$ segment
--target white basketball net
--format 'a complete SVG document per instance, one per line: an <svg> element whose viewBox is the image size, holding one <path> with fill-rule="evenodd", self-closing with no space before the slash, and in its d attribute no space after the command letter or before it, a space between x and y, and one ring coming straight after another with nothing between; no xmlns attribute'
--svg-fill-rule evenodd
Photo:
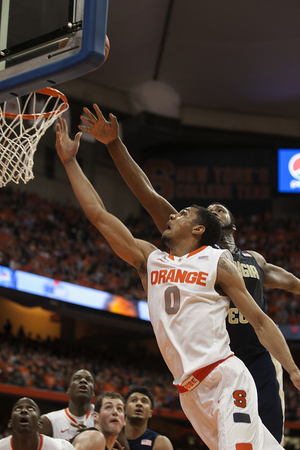
<svg viewBox="0 0 300 450"><path fill-rule="evenodd" d="M33 169L34 162L33 159L39 141L46 131L63 112L67 110L69 106L66 97L57 90L51 88L47 88L43 90L29 94L23 107L21 107L20 99L16 97L17 113L11 113L7 111L7 101L0 105L0 187L5 186L8 182L12 181L18 184L21 179L25 184L30 180L34 178ZM48 96L42 108L38 107L37 95L42 93ZM30 114L25 114L29 107L31 108Z"/></svg>

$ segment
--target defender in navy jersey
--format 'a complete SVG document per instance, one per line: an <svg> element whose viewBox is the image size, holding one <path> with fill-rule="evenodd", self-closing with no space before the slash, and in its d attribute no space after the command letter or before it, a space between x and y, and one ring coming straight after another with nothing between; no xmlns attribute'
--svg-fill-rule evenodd
<svg viewBox="0 0 300 450"><path fill-rule="evenodd" d="M252 375L257 386L259 414L264 424L280 443L283 437L284 417L284 394L282 390L282 370L279 364L260 343L253 328L241 314L231 301L226 325L230 338L230 345L235 354L244 362ZM241 250L236 247L234 236L236 229L232 213L223 205L219 203L214 203L207 208L219 217L222 228L222 237L219 243L220 247L228 249L232 254L234 261L244 280L247 289L256 302L265 313L267 312L267 303L263 291L263 286L281 289L300 294L300 280L290 273L279 267L269 263L259 253L249 250Z"/></svg>
<svg viewBox="0 0 300 450"><path fill-rule="evenodd" d="M130 450L152 450L152 449L156 450L160 448L163 450L166 447L155 445L154 445L158 436L162 436L160 434L154 431L147 428L145 432L139 437L135 439L128 439L129 447L130 445Z"/></svg>
<svg viewBox="0 0 300 450"><path fill-rule="evenodd" d="M171 442L167 437L147 428L149 419L152 417L152 411L154 407L154 398L150 390L145 386L132 385L124 396L125 404L126 421L125 430L125 435L129 444L130 450L173 450L173 446Z"/></svg>
<svg viewBox="0 0 300 450"><path fill-rule="evenodd" d="M231 301L229 313L227 317L227 329L229 333L231 342L231 347L235 354L247 364L250 364L257 356L266 352L265 348L261 345L253 328L249 323L239 312L233 303ZM267 314L267 307L266 300L263 294L263 285L264 273L254 257L248 252L235 248L232 254L234 262L242 275L247 289L260 307Z"/></svg>
<svg viewBox="0 0 300 450"><path fill-rule="evenodd" d="M284 393L282 389L282 371L281 367L277 361L273 359L259 341L255 332L252 326L239 312L233 303L230 301L230 308L226 323L231 343L231 347L235 354L245 363L253 377L258 391L258 400L259 414L264 424L278 441L281 442L283 437L284 413ZM263 294L263 285L264 273L254 257L249 253L236 248L232 254L237 267L242 269L241 271L247 289L263 311L267 313L267 305L266 300ZM250 265L250 271L246 270ZM251 268L256 268L256 270L251 270Z"/></svg>

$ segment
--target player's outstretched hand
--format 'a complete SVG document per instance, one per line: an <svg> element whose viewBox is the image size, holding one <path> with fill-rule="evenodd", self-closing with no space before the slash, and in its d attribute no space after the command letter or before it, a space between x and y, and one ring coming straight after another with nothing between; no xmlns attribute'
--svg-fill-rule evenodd
<svg viewBox="0 0 300 450"><path fill-rule="evenodd" d="M118 138L119 126L116 118L113 114L109 114L110 121L107 121L104 117L101 111L97 105L93 104L96 115L89 111L89 109L85 107L83 110L87 117L83 116L80 117L81 119L86 125L79 125L79 129L87 132L97 139L99 141L106 145Z"/></svg>
<svg viewBox="0 0 300 450"><path fill-rule="evenodd" d="M80 142L80 138L82 134L81 131L77 133L74 140L70 139L68 132L67 121L63 118L58 118L58 122L56 126L56 148L58 155L63 163L64 163L69 159L73 157L77 154L79 148Z"/></svg>
<svg viewBox="0 0 300 450"><path fill-rule="evenodd" d="M300 391L300 372L298 368L297 370L290 374L290 378L296 388Z"/></svg>

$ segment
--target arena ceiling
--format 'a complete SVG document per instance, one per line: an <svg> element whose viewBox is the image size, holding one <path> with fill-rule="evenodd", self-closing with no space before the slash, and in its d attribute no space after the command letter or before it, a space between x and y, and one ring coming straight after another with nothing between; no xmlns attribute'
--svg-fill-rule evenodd
<svg viewBox="0 0 300 450"><path fill-rule="evenodd" d="M166 98L174 102L179 99L181 108L190 108L190 115L197 110L210 112L264 115L294 120L293 125L299 128L300 111L300 0L114 0L110 0L109 6L107 31L111 46L109 58L102 67L78 80L69 83L65 91L76 90L81 82L83 98L93 102L102 98L104 103L121 110L128 111L130 106L126 99L132 90L141 85L146 85L146 90L157 89L158 96L163 99L162 88L167 87Z"/></svg>

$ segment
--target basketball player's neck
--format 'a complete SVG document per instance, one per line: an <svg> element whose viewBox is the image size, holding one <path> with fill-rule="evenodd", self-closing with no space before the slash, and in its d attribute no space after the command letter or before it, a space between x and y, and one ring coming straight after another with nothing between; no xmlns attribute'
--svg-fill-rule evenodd
<svg viewBox="0 0 300 450"><path fill-rule="evenodd" d="M233 235L232 230L227 230L223 229L221 238L218 242L219 245L224 248L228 249L231 253L235 251L236 245Z"/></svg>
<svg viewBox="0 0 300 450"><path fill-rule="evenodd" d="M83 416L83 415L87 414L91 406L90 402L88 401L89 402L80 403L70 400L68 407L71 414L76 416L79 417Z"/></svg>
<svg viewBox="0 0 300 450"><path fill-rule="evenodd" d="M39 445L40 441L40 438L38 433L30 434L32 435L22 434L17 434L13 433L12 440L12 450L38 450Z"/></svg>
<svg viewBox="0 0 300 450"><path fill-rule="evenodd" d="M130 419L128 417L126 422L125 429L125 435L127 439L132 439L130 440L136 439L143 435L145 432L147 428L148 421L144 421L140 419Z"/></svg>

